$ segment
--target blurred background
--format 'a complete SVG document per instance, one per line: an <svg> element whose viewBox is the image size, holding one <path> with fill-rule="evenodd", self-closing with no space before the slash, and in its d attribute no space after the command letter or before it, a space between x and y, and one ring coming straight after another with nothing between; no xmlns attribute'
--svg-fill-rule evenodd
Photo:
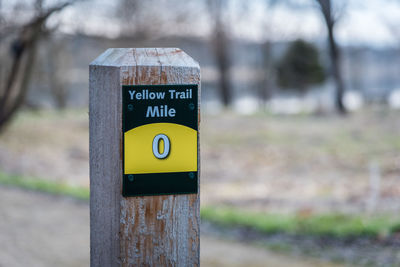
<svg viewBox="0 0 400 267"><path fill-rule="evenodd" d="M200 63L202 76L201 176L201 205L202 227L201 261L204 266L400 266L400 1L396 0L184 0L118 0L114 1L96 0L67 1L51 0L0 0L0 266L87 266L89 262L88 73L88 64L109 47L179 47Z"/></svg>

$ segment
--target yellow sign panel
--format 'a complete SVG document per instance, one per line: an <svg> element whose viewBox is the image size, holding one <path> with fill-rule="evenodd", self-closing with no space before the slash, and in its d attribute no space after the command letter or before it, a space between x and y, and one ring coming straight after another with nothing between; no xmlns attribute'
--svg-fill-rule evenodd
<svg viewBox="0 0 400 267"><path fill-rule="evenodd" d="M130 130L124 133L125 143L124 151L125 155L125 165L124 174L130 174L161 173L176 172L188 172L197 171L197 131L186 126L172 123L153 123L140 126ZM166 147L166 142L162 139L157 142L158 149L153 149L153 143L158 140L154 139L161 134L165 136L169 139L169 152L167 156L161 159L156 156L158 151L162 155Z"/></svg>

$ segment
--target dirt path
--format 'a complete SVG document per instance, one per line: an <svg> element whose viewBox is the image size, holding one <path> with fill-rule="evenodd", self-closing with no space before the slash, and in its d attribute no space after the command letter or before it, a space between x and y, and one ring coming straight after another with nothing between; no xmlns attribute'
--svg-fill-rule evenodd
<svg viewBox="0 0 400 267"><path fill-rule="evenodd" d="M327 267L342 266L313 259L309 259L299 256L288 255L272 252L263 248L237 242L222 240L203 235L201 238L201 265L204 266L217 267L222 266L239 267L243 266L262 267L270 266L275 267L288 267L292 266L299 267L310 267L314 266L323 267Z"/></svg>
<svg viewBox="0 0 400 267"><path fill-rule="evenodd" d="M0 266L12 267L17 266L89 266L89 207L87 203L64 197L55 196L8 187L0 187ZM334 266L327 263L279 254L260 248L246 244L225 241L203 234L201 238L201 258L202 266L272 266L276 267L285 266Z"/></svg>
<svg viewBox="0 0 400 267"><path fill-rule="evenodd" d="M89 266L89 217L88 206L87 202L77 201L69 198L65 198L7 187L0 187L0 266L10 267L17 266Z"/></svg>

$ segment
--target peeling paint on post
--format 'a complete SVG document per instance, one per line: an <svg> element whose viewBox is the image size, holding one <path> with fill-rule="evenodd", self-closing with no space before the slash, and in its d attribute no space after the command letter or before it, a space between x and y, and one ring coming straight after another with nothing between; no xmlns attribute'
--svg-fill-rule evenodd
<svg viewBox="0 0 400 267"><path fill-rule="evenodd" d="M91 266L199 266L199 239L200 231L199 202L199 164L200 160L198 151L199 143L198 121L200 110L193 108L195 103L189 102L181 105L188 108L189 112L196 111L196 125L183 130L196 133L196 164L188 161L181 171L179 166L165 167L165 160L160 167L160 171L155 166L155 172L165 172L165 179L173 178L179 186L179 175L185 174L191 184L177 189L173 187L167 190L161 186L153 193L140 195L140 190L128 183L137 183L146 187L146 179L154 179L163 183L158 177L141 173L136 167L128 171L125 165L130 152L124 151L127 135L124 135L123 110L123 87L142 85L187 85L196 92L196 101L200 101L200 69L198 63L181 50L174 48L157 48L135 49L123 48L119 49L109 49L90 64L90 101L89 105L90 125L90 187L91 191L90 202ZM171 153L177 153L174 137L167 134L171 140ZM135 104L126 104L126 112L135 112ZM166 113L177 120L179 110ZM161 149L157 154L162 161L167 157ZM172 161L177 158L175 154L170 154L167 160ZM168 87L158 87L153 90L168 90ZM186 142L192 145L193 138ZM161 126L165 125L166 120L162 120ZM193 91L187 89L187 96ZM182 92L181 99L186 98ZM123 187L127 190L123 195ZM167 142L166 136L161 136ZM156 110L150 110L155 114Z"/></svg>

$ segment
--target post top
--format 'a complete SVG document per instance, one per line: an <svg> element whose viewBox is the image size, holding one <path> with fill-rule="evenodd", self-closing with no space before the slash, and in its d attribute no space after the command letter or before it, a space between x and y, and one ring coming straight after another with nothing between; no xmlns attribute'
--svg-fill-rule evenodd
<svg viewBox="0 0 400 267"><path fill-rule="evenodd" d="M90 65L93 66L113 66L117 67L122 66L175 66L184 67L199 68L199 64L191 57L185 53L182 49L176 48L109 48L94 60Z"/></svg>

